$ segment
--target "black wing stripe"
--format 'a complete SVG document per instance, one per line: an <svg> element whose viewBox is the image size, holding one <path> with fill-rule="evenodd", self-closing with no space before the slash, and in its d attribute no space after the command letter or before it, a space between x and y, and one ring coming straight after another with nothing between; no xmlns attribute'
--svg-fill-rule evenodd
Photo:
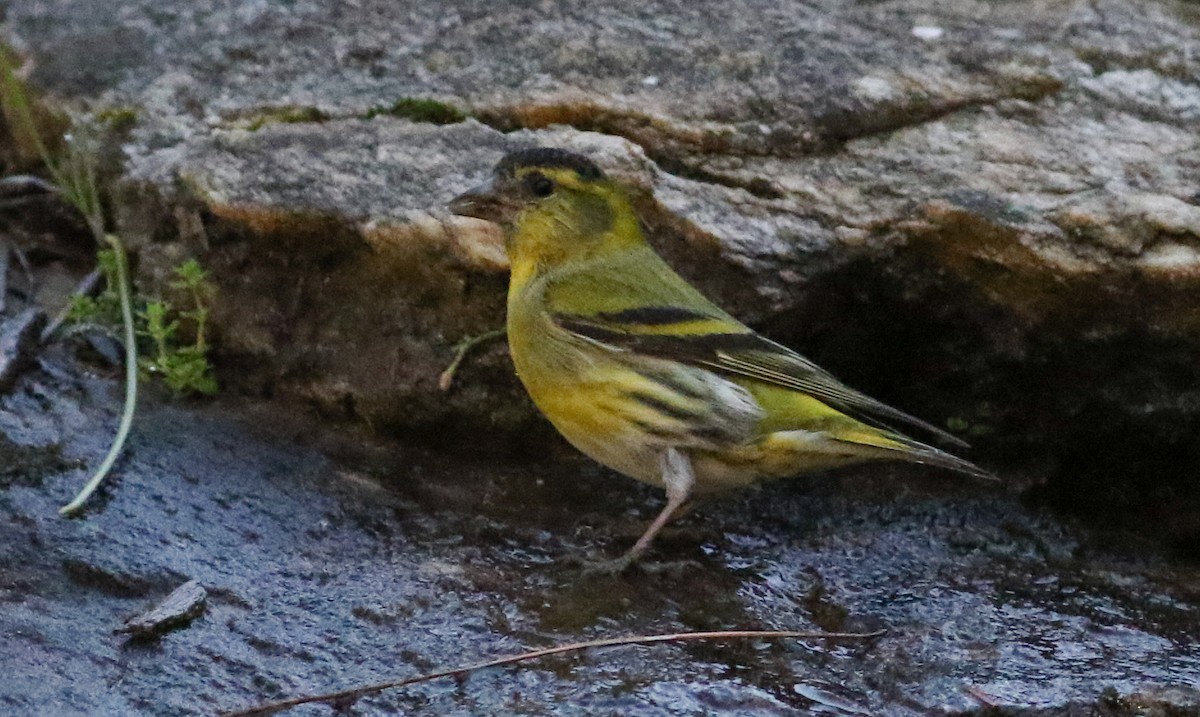
<svg viewBox="0 0 1200 717"><path fill-rule="evenodd" d="M702 418L701 414L670 403L655 396L637 391L633 391L628 394L630 398L660 413L682 422L695 421Z"/></svg>
<svg viewBox="0 0 1200 717"><path fill-rule="evenodd" d="M631 424L641 431L649 435L654 438L665 442L678 441L683 432L681 431L671 431L655 425L649 422L637 419L629 419Z"/></svg>
<svg viewBox="0 0 1200 717"><path fill-rule="evenodd" d="M634 349L641 353L657 357L696 362L714 359L718 351L735 351L761 348L764 340L753 333L710 333L687 335L636 334L579 319L559 317L556 323L573 333L620 348Z"/></svg>

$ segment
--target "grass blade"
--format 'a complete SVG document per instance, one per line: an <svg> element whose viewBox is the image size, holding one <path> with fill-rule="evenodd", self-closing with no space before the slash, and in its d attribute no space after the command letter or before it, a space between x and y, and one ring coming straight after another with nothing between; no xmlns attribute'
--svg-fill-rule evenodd
<svg viewBox="0 0 1200 717"><path fill-rule="evenodd" d="M117 261L117 279L124 331L125 355L125 399L121 418L117 433L104 460L83 488L71 502L60 509L59 514L66 516L71 515L79 511L109 473L123 449L132 425L137 403L138 365L137 350L132 308L131 291L127 256L123 245L116 236L109 234L104 237L114 251Z"/></svg>

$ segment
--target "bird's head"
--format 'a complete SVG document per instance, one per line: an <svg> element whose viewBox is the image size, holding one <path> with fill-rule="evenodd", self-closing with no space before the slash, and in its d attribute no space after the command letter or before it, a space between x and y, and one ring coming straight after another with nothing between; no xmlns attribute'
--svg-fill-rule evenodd
<svg viewBox="0 0 1200 717"><path fill-rule="evenodd" d="M532 148L509 153L497 163L490 180L452 200L449 208L456 214L488 220L500 224L505 232L507 253L514 268L541 271L572 261L621 251L644 241L635 215L622 189L602 172L597 165L584 156L555 148Z"/></svg>

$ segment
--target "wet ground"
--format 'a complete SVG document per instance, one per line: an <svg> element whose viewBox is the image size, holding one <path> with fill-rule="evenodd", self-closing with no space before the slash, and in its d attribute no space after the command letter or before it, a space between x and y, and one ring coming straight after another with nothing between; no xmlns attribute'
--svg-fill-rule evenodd
<svg viewBox="0 0 1200 717"><path fill-rule="evenodd" d="M350 687L569 641L631 634L726 628L888 630L867 644L730 643L609 649L432 683L359 700L350 715L889 715L994 714L1049 715L1200 714L1200 566L1159 555L1155 546L1124 535L1094 535L1025 506L1000 488L939 475L878 467L772 486L704 507L667 534L655 557L696 562L671 571L585 579L568 558L594 548L616 554L658 509L658 495L559 450L534 464L471 456L470 436L458 456L372 441L288 407L226 399L186 405L152 394L144 398L130 448L101 497L81 520L56 515L102 454L118 420L119 384L79 364L60 348L47 354L0 401L0 709L4 715L209 715L267 700ZM207 612L187 627L141 642L112 631L190 579L208 590ZM331 709L315 704L289 714L327 715Z"/></svg>

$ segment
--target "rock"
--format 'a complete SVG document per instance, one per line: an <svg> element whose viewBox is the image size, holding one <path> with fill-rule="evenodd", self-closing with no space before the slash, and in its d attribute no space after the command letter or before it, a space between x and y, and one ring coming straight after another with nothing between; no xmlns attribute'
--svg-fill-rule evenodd
<svg viewBox="0 0 1200 717"><path fill-rule="evenodd" d="M521 144L550 143L585 150L629 185L658 247L701 287L773 337L799 348L859 389L972 437L982 459L1063 509L1163 530L1185 549L1200 544L1200 489L1193 478L1200 466L1200 256L1195 179L1200 168L1200 27L1184 4L1105 0L1093 3L966 5L913 0L846 4L591 4L585 16L542 6L491 11L463 2L405 10L378 0L342 7L316 3L199 8L189 3L127 3L119 13L97 0L13 1L6 19L33 59L29 77L61 99L133 114L118 208L121 229L139 252L141 281L161 281L182 258L198 254L221 288L214 315L220 334L222 383L260 394L304 396L330 415L362 419L383 432L437 442L511 449L546 437L499 349L470 364L449 396L437 391L437 378L457 340L500 324L504 281L494 233L438 212L445 200L483 175L503 152Z"/></svg>
<svg viewBox="0 0 1200 717"><path fill-rule="evenodd" d="M130 634L133 639L146 639L158 637L167 632L187 625L205 612L207 601L207 592L196 580L189 580L171 592L159 603L149 610L126 620L115 632Z"/></svg>
<svg viewBox="0 0 1200 717"><path fill-rule="evenodd" d="M504 260L498 235L492 225L428 210L466 185L456 171L486 132L501 147L501 136L474 123L439 128L403 122L352 120L333 126L270 125L252 133L236 130L194 145L183 162L206 164L214 171L186 180L187 189L162 196L154 205L182 207L179 212L194 218L195 233L180 241L165 243L144 239L157 233L157 225L129 212L125 225L152 227L127 233L139 254L142 277L165 285L174 266L195 250L219 287L212 313L225 363L241 367L231 382L255 391L305 396L334 416L361 418L385 432L419 432L427 436L477 434L496 445L530 426L534 419L507 367L493 358L491 365L467 367L458 388L447 395L437 389L438 375L453 356L453 344L466 335L484 332L503 323ZM270 200L280 175L307 177L314 171L343 180L323 183L321 199L304 187L294 202ZM169 187L184 165L156 154L137 169L140 187ZM372 162L377 154L399 153L413 144L425 147L424 169ZM411 186L425 185L420 197L396 196L385 213L363 199L378 196L373 188Z"/></svg>

